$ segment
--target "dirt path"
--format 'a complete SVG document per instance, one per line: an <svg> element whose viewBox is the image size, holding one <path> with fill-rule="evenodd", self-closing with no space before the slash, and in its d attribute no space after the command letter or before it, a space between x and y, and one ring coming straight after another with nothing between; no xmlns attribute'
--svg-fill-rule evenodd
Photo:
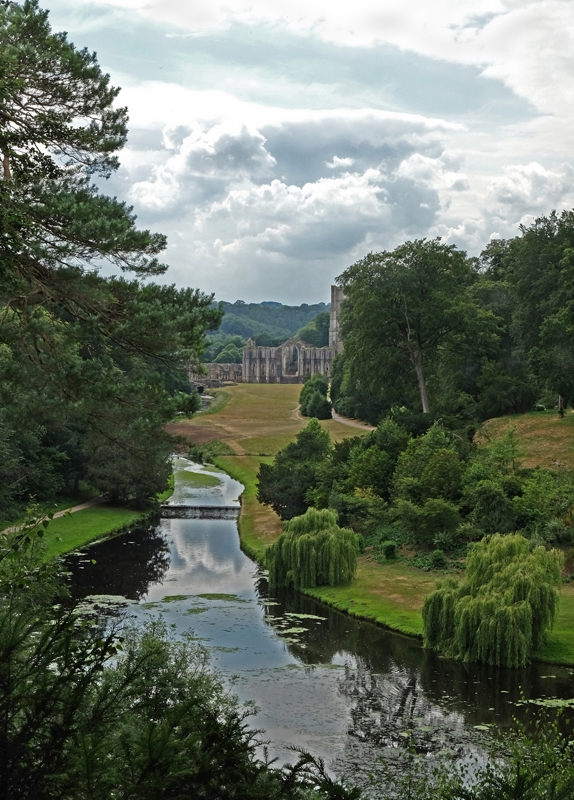
<svg viewBox="0 0 574 800"><path fill-rule="evenodd" d="M332 415L333 419L343 424L366 431L373 431L377 428L368 424L363 422L348 418L342 416L333 410Z"/></svg>
<svg viewBox="0 0 574 800"><path fill-rule="evenodd" d="M62 517L68 512L72 513L99 505L105 501L101 496L92 499L81 504L54 513L53 518L54 519ZM0 535L6 534L20 530L24 525L17 525L2 529ZM46 519L47 517L42 518Z"/></svg>
<svg viewBox="0 0 574 800"><path fill-rule="evenodd" d="M99 496L83 503L55 513L53 516L54 519L60 517L64 516L67 512L73 513L88 508L93 507L100 504L104 502L103 497Z"/></svg>

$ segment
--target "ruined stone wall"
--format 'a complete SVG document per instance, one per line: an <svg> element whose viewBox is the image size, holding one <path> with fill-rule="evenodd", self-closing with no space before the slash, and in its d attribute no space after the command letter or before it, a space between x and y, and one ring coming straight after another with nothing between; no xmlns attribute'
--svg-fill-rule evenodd
<svg viewBox="0 0 574 800"><path fill-rule="evenodd" d="M321 374L329 379L332 362L336 354L335 349L331 347L317 348L297 339L289 339L279 347L257 347L251 339L243 350L243 382L252 383L303 383L306 377Z"/></svg>
<svg viewBox="0 0 574 800"><path fill-rule="evenodd" d="M340 287L332 286L329 337L329 345L319 349L298 339L291 338L278 347L257 346L254 341L250 339L244 349L242 364L222 364L210 363L202 364L208 375L190 373L190 381L195 385L216 386L231 382L260 383L303 383L306 377L320 374L329 379L333 360L343 349L339 323L339 313L344 294Z"/></svg>
<svg viewBox="0 0 574 800"><path fill-rule="evenodd" d="M345 297L342 288L335 286L331 286L330 326L329 329L329 347L333 348L337 354L342 352L343 348L343 344L340 332L340 312L341 304Z"/></svg>
<svg viewBox="0 0 574 800"><path fill-rule="evenodd" d="M227 383L233 383L242 382L243 378L243 373L242 364L232 363L206 363L202 365L206 370L208 374L201 374L195 371L190 372L189 376L191 385L218 386Z"/></svg>

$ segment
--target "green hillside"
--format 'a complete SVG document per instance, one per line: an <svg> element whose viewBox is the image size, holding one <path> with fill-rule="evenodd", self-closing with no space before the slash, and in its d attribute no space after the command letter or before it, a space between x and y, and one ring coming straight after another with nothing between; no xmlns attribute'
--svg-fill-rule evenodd
<svg viewBox="0 0 574 800"><path fill-rule="evenodd" d="M218 303L225 313L219 330L209 332L210 345L206 348L202 361L207 362L217 361L228 363L239 363L241 359L241 349L249 338L254 338L257 344L269 346L277 346L307 326L319 315L329 311L329 304L321 303L311 305L289 306L273 301L266 301L256 304L238 301L234 303L222 302Z"/></svg>

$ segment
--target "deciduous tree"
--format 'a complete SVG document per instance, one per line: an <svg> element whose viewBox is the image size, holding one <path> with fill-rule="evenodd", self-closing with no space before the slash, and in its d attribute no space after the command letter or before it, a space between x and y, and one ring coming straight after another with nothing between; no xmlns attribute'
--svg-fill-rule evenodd
<svg viewBox="0 0 574 800"><path fill-rule="evenodd" d="M437 239L407 242L391 252L371 253L345 271L337 280L345 292L346 300L343 306L343 332L346 360L353 360L357 372L369 370L380 380L391 380L385 362L401 360L410 365L417 386L423 413L430 412L425 366L442 351L452 348L460 350L472 344L475 349L480 336L490 336L495 316L474 299L469 291L475 277L472 264L454 245L444 245Z"/></svg>

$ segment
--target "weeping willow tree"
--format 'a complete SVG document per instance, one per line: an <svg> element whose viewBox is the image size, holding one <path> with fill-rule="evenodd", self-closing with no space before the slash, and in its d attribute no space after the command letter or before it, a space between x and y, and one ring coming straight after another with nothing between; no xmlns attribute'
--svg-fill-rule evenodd
<svg viewBox="0 0 574 800"><path fill-rule="evenodd" d="M267 549L266 554L270 585L300 588L310 588L322 585L336 585L350 582L355 573L358 548L358 537L352 530L339 528L337 524L337 513L330 509L318 510L311 507L303 515L294 517L284 524L284 531L276 542Z"/></svg>
<svg viewBox="0 0 574 800"><path fill-rule="evenodd" d="M561 583L562 553L555 550L546 551L542 546L530 550L530 542L518 534L504 536L498 534L485 538L471 549L467 561L465 579L461 584L451 578L438 581L434 590L425 600L422 611L425 646L457 659L517 668L526 664L532 652L538 648L553 625L558 607L558 588Z"/></svg>

